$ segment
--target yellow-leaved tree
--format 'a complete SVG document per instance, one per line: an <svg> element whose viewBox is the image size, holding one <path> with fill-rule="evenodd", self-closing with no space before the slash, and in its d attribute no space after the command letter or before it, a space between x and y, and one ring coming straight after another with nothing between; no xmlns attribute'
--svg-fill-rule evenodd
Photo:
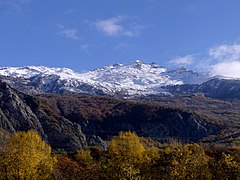
<svg viewBox="0 0 240 180"><path fill-rule="evenodd" d="M18 132L8 138L4 148L2 148L1 155L1 176L5 179L44 179L48 178L51 174L56 160L51 155L51 148L48 144L44 142L38 134L31 130L26 132Z"/></svg>
<svg viewBox="0 0 240 180"><path fill-rule="evenodd" d="M174 143L170 144L166 148L159 150L159 155L160 153L159 159L154 163L156 164L152 164L152 171L153 171L152 175L155 179L157 177L160 179L177 179L182 180L189 179L193 180L204 179L204 180L211 179L211 174L208 167L209 157L206 155L204 150L200 145L196 144L187 144L185 145L180 143L172 142Z"/></svg>
<svg viewBox="0 0 240 180"><path fill-rule="evenodd" d="M75 157L77 162L79 166L79 170L80 172L78 178L79 180L83 180L87 179L90 180L105 179L102 172L101 164L100 160L95 160L91 153L91 151L89 148L85 148L78 151Z"/></svg>
<svg viewBox="0 0 240 180"><path fill-rule="evenodd" d="M114 137L111 141L108 148L108 152L110 159L107 169L109 178L112 179L140 179L140 166L144 159L144 155L145 149L143 145L140 141L140 139L135 133L127 132L121 132L118 136Z"/></svg>

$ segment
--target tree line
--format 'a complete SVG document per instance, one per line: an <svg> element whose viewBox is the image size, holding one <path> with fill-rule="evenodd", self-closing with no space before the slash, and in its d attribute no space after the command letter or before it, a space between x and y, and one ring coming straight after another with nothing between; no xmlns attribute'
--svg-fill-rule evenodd
<svg viewBox="0 0 240 180"><path fill-rule="evenodd" d="M26 132L17 132L11 135L3 131L0 134L0 179L13 179L24 180L37 179L70 180L75 180L115 179L137 180L144 179L195 179L240 179L240 147L235 147L227 148L212 146L202 146L198 144L182 144L176 141L168 144L162 145L147 139L140 138L135 133L129 132L120 132L118 136L114 137L108 143L108 148L104 150L97 147L87 147L74 153L52 153L51 147L45 142L41 138L36 132L31 130Z"/></svg>

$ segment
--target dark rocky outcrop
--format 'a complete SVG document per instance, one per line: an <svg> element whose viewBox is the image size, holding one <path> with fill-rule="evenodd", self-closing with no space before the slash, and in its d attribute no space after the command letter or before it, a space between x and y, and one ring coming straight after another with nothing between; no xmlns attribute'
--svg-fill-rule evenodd
<svg viewBox="0 0 240 180"><path fill-rule="evenodd" d="M38 132L45 140L49 142L54 149L63 149L69 151L73 151L87 145L86 138L82 132L79 124L73 123L67 119L63 117L54 117L53 113L50 117L45 112L38 108L38 104L37 99L31 96L25 95L11 88L4 82L0 82L0 127L12 133L18 131L26 131L32 129Z"/></svg>
<svg viewBox="0 0 240 180"><path fill-rule="evenodd" d="M213 98L222 99L240 99L240 80L228 79L220 79L216 78L203 83L199 85L191 85L187 84L183 85L169 86L168 88L171 93L175 95L183 94L187 94L202 93L206 96Z"/></svg>
<svg viewBox="0 0 240 180"><path fill-rule="evenodd" d="M0 122L1 127L11 132L20 131L24 131L29 129L33 129L40 133L42 135L44 135L43 129L41 124L36 116L32 111L32 109L28 106L24 100L25 96L9 87L6 83L0 83Z"/></svg>

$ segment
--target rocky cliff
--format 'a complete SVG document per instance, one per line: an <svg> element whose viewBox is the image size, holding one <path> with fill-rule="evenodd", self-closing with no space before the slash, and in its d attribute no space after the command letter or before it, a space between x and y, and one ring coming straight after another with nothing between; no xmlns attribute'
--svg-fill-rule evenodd
<svg viewBox="0 0 240 180"><path fill-rule="evenodd" d="M19 92L11 88L5 83L0 82L0 124L1 128L6 130L12 133L18 131L24 131L32 129L38 132L45 140L49 142L54 149L64 149L70 151L72 151L87 145L86 136L82 133L80 125L75 123L75 124L63 117L59 117L55 118L53 114L50 116L45 112L38 108L37 99L31 96L26 95Z"/></svg>
<svg viewBox="0 0 240 180"><path fill-rule="evenodd" d="M22 131L33 129L39 133L45 140L49 142L54 150L63 149L67 151L74 151L88 145L97 145L105 149L106 143L102 140L107 140L113 136L118 134L119 131L135 131L139 136L148 137L161 141L161 142L172 138L181 140L185 142L195 142L211 135L216 135L225 128L224 122L214 121L214 117L208 117L191 109L183 108L180 106L170 106L166 103L155 103L147 101L124 100L115 98L84 95L69 95L49 94L33 96L26 95L15 90L10 87L5 83L0 82L0 127L10 132Z"/></svg>

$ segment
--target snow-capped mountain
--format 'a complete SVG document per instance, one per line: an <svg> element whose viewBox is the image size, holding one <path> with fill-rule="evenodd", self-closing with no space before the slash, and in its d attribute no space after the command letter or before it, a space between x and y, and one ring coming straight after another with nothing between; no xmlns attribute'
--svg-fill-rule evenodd
<svg viewBox="0 0 240 180"><path fill-rule="evenodd" d="M63 91L67 91L81 93L102 94L127 96L144 95L151 94L168 93L168 90L164 87L169 86L185 84L200 84L209 80L212 77L206 73L199 73L183 68L173 70L169 70L160 66L160 65L153 63L148 64L138 60L135 61L128 64L115 64L90 71L82 73L79 73L67 68L52 68L41 66L11 67L6 67L0 68L0 74L3 80L11 84L16 88L23 91L31 89L31 93L58 93Z"/></svg>

